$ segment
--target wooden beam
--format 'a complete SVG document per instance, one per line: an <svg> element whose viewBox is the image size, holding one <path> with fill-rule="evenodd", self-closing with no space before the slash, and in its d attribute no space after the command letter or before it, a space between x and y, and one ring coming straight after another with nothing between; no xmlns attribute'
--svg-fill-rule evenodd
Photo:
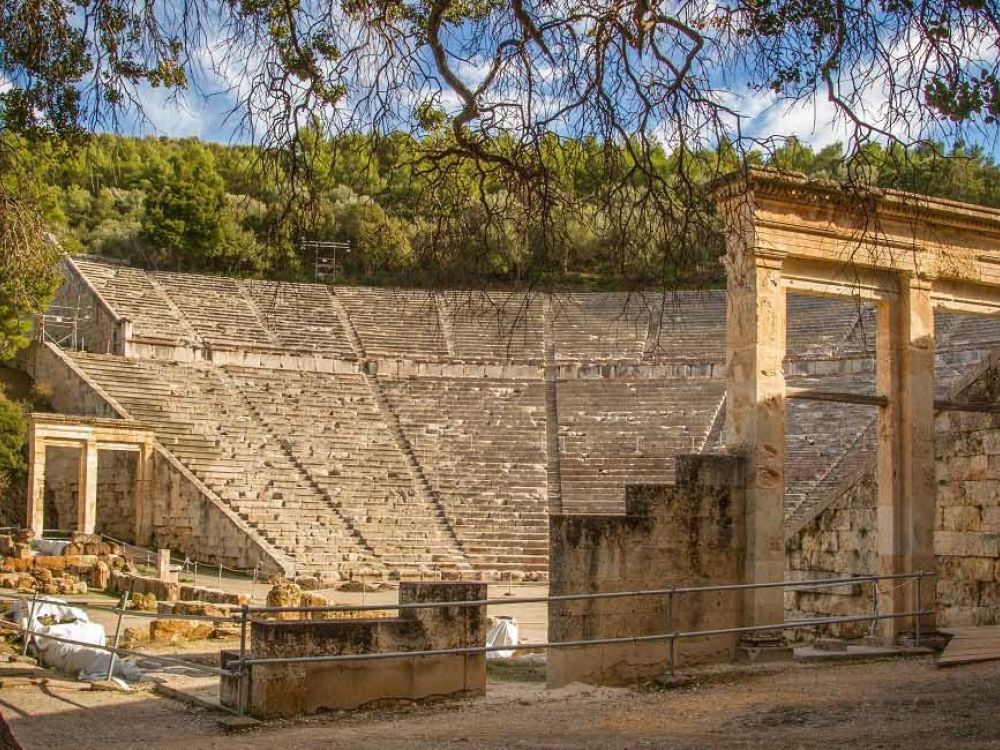
<svg viewBox="0 0 1000 750"><path fill-rule="evenodd" d="M795 388L786 388L786 398L790 399L835 402L885 407L888 403L888 399L884 396L860 394L847 392L827 391L815 389Z"/></svg>
<svg viewBox="0 0 1000 750"><path fill-rule="evenodd" d="M947 400L934 400L934 408L939 411L957 411L987 413L1000 413L1000 404L976 402L968 402L964 403Z"/></svg>
<svg viewBox="0 0 1000 750"><path fill-rule="evenodd" d="M882 407L888 405L888 399L883 396L859 394L855 393L798 388L786 388L786 397L789 399L834 402L866 405ZM985 413L1000 413L1000 404L996 403L970 402L957 402L941 399L934 399L934 408L938 411L955 411Z"/></svg>

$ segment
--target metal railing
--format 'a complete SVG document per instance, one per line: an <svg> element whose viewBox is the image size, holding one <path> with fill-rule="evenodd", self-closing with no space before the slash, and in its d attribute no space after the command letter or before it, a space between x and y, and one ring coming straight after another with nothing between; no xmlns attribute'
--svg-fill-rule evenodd
<svg viewBox="0 0 1000 750"><path fill-rule="evenodd" d="M603 645L636 644L667 641L668 645L667 671L673 675L676 663L676 641L689 638L773 632L827 625L866 622L873 628L880 620L913 619L914 643L920 646L922 617L934 614L933 610L920 608L923 580L936 574L919 571L911 573L834 578L820 580L698 586L668 586L658 589L454 601L296 607L244 606L226 618L203 615L143 612L127 608L127 593L116 606L102 606L91 603L33 596L27 626L0 619L0 626L13 627L25 636L25 652L31 637L48 638L59 642L103 650L112 654L108 677L113 673L115 656L133 656L172 665L181 665L208 673L238 679L238 713L243 713L250 667L302 663L327 663L452 655L473 655L504 651L530 651ZM665 597L665 632L650 634L497 646L479 645L466 647L366 653L276 657L247 657L248 630L256 616L294 613L305 614L500 606L625 598L629 597ZM870 614L805 618L778 623L685 631L674 628L675 598L688 595L776 588L821 589L858 585L872 583L872 609ZM138 617L218 622L225 619L240 626L239 657L229 663L228 668L214 667L178 658L123 649L119 645L123 617ZM36 604L45 601L118 614L112 646L100 646L41 633L31 628ZM883 581L903 581L896 586L914 585L918 610L904 612L879 613L878 598L891 592L879 591L878 583ZM24 597L0 595L0 600L24 600Z"/></svg>
<svg viewBox="0 0 1000 750"><path fill-rule="evenodd" d="M821 589L891 580L905 580L916 583L918 603L921 595L922 578L933 577L934 573L916 572L914 573L834 578L803 582L783 582L697 586L669 586L659 589L613 592L439 602L423 602L386 605L334 605L322 607L264 607L248 606L245 613L252 619L255 614L347 612L494 606L538 603L662 596L666 598L666 616L667 632L659 634L573 641L537 643L516 646L478 647L364 654L347 654L244 659L246 664L270 664L321 661L334 661L461 653L486 653L492 651L519 650L666 640L704 636L784 630L827 624L859 622L875 622L888 619L914 618L915 641L920 639L920 617L933 614L931 609L900 613L879 614L875 605L872 614L785 620L780 623L694 631L673 631L674 598L681 595L775 588L796 588ZM877 585L873 585L873 599L876 603L880 594Z"/></svg>

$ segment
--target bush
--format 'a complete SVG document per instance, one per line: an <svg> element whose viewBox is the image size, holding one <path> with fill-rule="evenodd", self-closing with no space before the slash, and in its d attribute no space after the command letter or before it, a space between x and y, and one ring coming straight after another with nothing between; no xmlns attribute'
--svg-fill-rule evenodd
<svg viewBox="0 0 1000 750"><path fill-rule="evenodd" d="M18 520L23 510L23 493L27 467L25 451L26 425L24 413L21 407L0 394L0 523L7 524Z"/></svg>

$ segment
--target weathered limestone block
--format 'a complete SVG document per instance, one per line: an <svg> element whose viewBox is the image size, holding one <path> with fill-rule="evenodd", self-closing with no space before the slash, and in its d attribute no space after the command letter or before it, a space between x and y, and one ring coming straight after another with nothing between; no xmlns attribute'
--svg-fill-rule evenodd
<svg viewBox="0 0 1000 750"><path fill-rule="evenodd" d="M279 582L274 585L268 593L266 602L268 607L301 607L302 594L299 586L289 582ZM299 612L279 612L272 615L275 620L299 620Z"/></svg>
<svg viewBox="0 0 1000 750"><path fill-rule="evenodd" d="M92 570L90 583L92 587L98 590L105 590L109 587L110 581L110 568L107 563L99 560Z"/></svg>
<svg viewBox="0 0 1000 750"><path fill-rule="evenodd" d="M133 592L131 599L133 606L137 609L144 611L156 612L157 607L157 600L154 594L141 592Z"/></svg>
<svg viewBox="0 0 1000 750"><path fill-rule="evenodd" d="M482 695L485 689L485 658L481 653L420 657L402 657L370 661L251 666L248 694L248 711L258 718L285 717L333 709L353 709L367 704ZM486 624L485 606L400 610L400 616L373 620L254 620L251 632L251 656L256 658L304 656L334 653L381 653L481 646L485 642ZM437 583L403 582L400 587L400 602L450 602L483 600L486 595L485 583ZM224 705L236 705L237 681L223 677L219 696ZM235 657L235 653L223 652L223 668Z"/></svg>
<svg viewBox="0 0 1000 750"><path fill-rule="evenodd" d="M303 592L300 598L300 602L299 606L306 607L322 607L329 606L329 603L325 596L310 592ZM314 612L310 613L303 613L303 618L314 619L327 619L328 615L337 614L332 612Z"/></svg>
<svg viewBox="0 0 1000 750"><path fill-rule="evenodd" d="M241 606L250 602L250 596L246 594L242 594L197 586L180 585L179 596L180 600L189 601L200 601Z"/></svg>
<svg viewBox="0 0 1000 750"><path fill-rule="evenodd" d="M3 572L17 572L22 573L31 570L33 566L33 558L24 558L8 557L4 559L2 568Z"/></svg>
<svg viewBox="0 0 1000 750"><path fill-rule="evenodd" d="M550 515L550 592L554 595L585 591L604 592L662 588L667 585L701 585L742 581L745 546L743 531L742 459L735 456L679 457L677 486L628 486L625 516ZM549 640L562 641L662 633L666 619L666 597L554 602L549 606ZM578 681L602 684L626 684L660 675L667 667L668 649L666 640L617 647L591 646L551 650L548 663L548 682L552 687ZM674 627L679 630L699 630L742 625L743 601L737 591L708 594L674 601ZM738 639L734 635L677 641L678 664L690 664L730 659ZM819 537L802 537L801 554L805 559L822 553Z"/></svg>
<svg viewBox="0 0 1000 750"><path fill-rule="evenodd" d="M980 507L971 505L942 508L941 522L943 530L956 531L978 531L982 523Z"/></svg>
<svg viewBox="0 0 1000 750"><path fill-rule="evenodd" d="M940 555L950 555L964 557L990 557L995 558L1000 556L1000 533L943 531L935 533L935 554Z"/></svg>
<svg viewBox="0 0 1000 750"><path fill-rule="evenodd" d="M34 558L34 567L59 572L65 570L66 564L66 558L59 556L45 556L39 555Z"/></svg>
<svg viewBox="0 0 1000 750"><path fill-rule="evenodd" d="M181 620L152 620L149 625L149 640L154 641L179 642L185 640L201 640L209 637L215 627L210 623L196 622Z"/></svg>

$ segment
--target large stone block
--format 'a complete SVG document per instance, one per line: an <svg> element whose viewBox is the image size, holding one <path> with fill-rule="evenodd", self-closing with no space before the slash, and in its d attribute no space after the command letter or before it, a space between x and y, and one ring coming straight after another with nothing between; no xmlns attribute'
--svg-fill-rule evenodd
<svg viewBox="0 0 1000 750"><path fill-rule="evenodd" d="M979 531L982 524L981 512L978 506L967 505L942 508L942 530L951 531Z"/></svg>
<svg viewBox="0 0 1000 750"><path fill-rule="evenodd" d="M1000 534L979 532L938 531L935 535L935 554L940 555L949 555L963 557L1000 557Z"/></svg>

